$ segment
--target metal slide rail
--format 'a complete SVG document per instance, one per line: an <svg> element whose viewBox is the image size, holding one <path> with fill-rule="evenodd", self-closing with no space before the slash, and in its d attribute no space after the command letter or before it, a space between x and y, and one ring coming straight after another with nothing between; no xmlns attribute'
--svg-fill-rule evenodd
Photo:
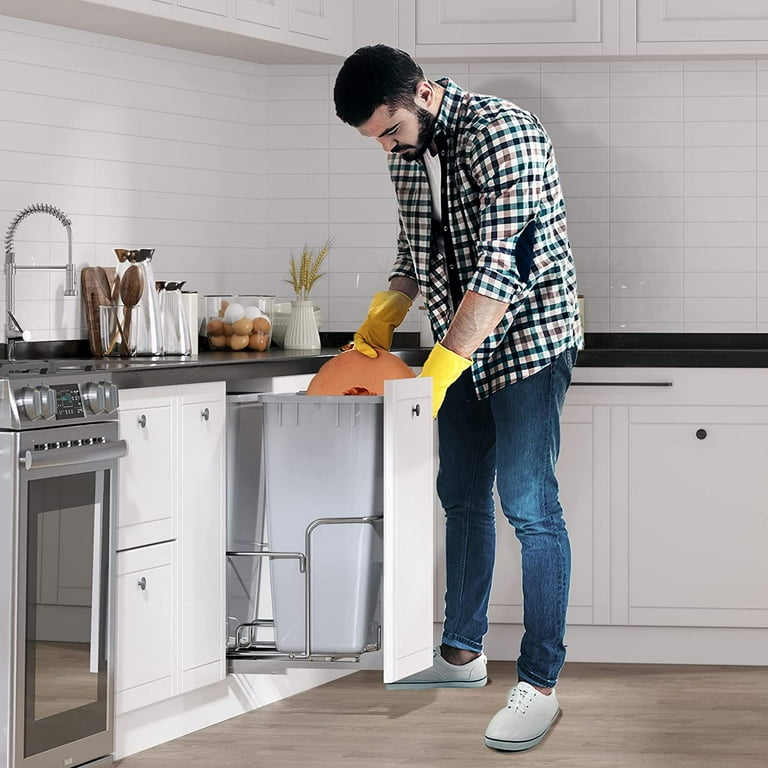
<svg viewBox="0 0 768 768"><path fill-rule="evenodd" d="M299 571L304 574L304 604L305 626L304 651L298 652L287 652L277 650L275 641L261 643L253 640L253 630L262 627L274 627L274 619L262 619L256 618L252 621L239 623L235 633L235 646L227 649L227 658L232 659L281 659L294 661L341 662L358 661L362 654L381 650L381 628L379 627L376 642L366 646L356 653L342 652L337 653L327 652L320 654L313 653L311 648L312 626L311 583L311 567L312 533L323 525L361 524L374 525L383 520L383 514L379 516L318 518L310 523L305 530L305 552L279 552L267 550L227 551L226 557L260 557L280 559L298 559ZM240 638L246 638L243 643Z"/></svg>

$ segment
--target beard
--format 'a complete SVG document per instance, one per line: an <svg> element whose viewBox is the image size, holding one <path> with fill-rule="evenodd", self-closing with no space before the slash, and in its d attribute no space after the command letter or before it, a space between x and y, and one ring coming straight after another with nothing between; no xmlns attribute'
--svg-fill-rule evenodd
<svg viewBox="0 0 768 768"><path fill-rule="evenodd" d="M431 143L433 138L436 119L428 110L419 107L414 111L418 119L419 129L416 144L411 145L397 144L392 148L391 153L399 155L409 161L414 161L420 159L424 154Z"/></svg>

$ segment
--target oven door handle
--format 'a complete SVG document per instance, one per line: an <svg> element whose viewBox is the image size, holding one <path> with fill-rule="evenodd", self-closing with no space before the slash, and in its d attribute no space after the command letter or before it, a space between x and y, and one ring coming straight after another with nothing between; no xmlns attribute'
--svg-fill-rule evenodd
<svg viewBox="0 0 768 768"><path fill-rule="evenodd" d="M75 446L33 451L27 450L22 452L19 459L20 466L28 471L53 467L71 466L115 459L125 456L128 452L128 447L125 440L117 440L104 443L99 443L83 446Z"/></svg>

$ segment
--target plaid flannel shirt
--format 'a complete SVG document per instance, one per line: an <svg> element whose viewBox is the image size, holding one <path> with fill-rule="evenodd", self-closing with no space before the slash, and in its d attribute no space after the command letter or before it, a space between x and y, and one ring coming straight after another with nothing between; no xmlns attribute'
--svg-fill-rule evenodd
<svg viewBox="0 0 768 768"><path fill-rule="evenodd" d="M442 220L446 257L436 252L433 243L430 185L422 160L408 161L397 155L389 155L389 167L398 202L400 225L397 260L390 275L412 278L417 282L436 338L443 339L454 314L451 281L455 296L469 290L509 304L503 320L475 352L472 370L477 396L482 398L545 367L564 350L582 344L578 308L575 269L566 230L565 210L552 143L537 117L512 103L495 97L467 93L449 79L437 81L446 90L436 122L435 140L440 152L443 178Z"/></svg>

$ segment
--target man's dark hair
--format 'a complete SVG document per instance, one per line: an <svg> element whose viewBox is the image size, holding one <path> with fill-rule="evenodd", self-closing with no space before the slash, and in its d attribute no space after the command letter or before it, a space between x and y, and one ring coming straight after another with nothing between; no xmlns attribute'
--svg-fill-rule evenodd
<svg viewBox="0 0 768 768"><path fill-rule="evenodd" d="M334 88L334 98L337 116L347 124L356 127L367 121L379 106L386 103L393 113L399 107L413 108L413 100L418 84L425 79L423 71L406 52L381 44L359 48L346 59L337 76Z"/></svg>

